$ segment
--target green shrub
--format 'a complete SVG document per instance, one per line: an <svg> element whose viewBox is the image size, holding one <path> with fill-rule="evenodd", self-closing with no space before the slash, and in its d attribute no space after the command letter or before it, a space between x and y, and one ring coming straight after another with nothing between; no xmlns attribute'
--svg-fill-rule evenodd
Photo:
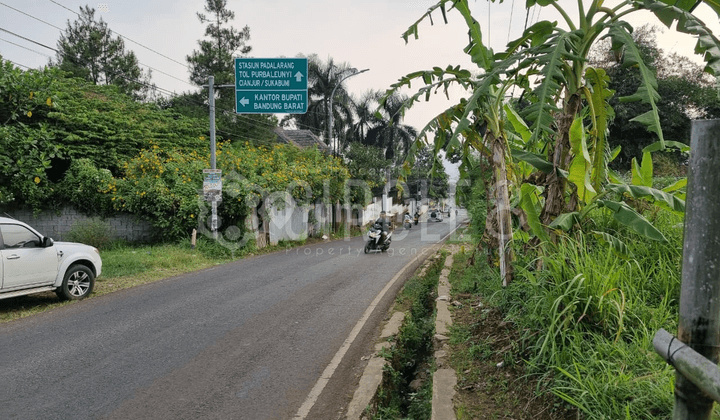
<svg viewBox="0 0 720 420"><path fill-rule="evenodd" d="M91 245L99 249L106 249L110 247L113 242L115 235L113 228L110 225L99 218L92 218L76 222L72 227L67 236L69 241Z"/></svg>
<svg viewBox="0 0 720 420"><path fill-rule="evenodd" d="M62 183L59 184L60 193L74 208L90 216L108 216L114 212L110 194L113 190L113 177L109 170L105 169L98 169L94 163L88 159L79 159L72 162L70 167L66 173Z"/></svg>

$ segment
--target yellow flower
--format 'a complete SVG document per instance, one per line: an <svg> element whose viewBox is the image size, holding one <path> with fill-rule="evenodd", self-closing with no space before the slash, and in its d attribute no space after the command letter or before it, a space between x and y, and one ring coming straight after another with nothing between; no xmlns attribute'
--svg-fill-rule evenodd
<svg viewBox="0 0 720 420"><path fill-rule="evenodd" d="M41 180L40 178L36 176L34 179L34 182L37 184L39 184Z"/></svg>

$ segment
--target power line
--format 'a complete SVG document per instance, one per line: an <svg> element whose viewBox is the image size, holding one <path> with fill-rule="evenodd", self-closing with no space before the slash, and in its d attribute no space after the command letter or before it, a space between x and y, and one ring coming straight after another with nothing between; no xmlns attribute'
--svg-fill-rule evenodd
<svg viewBox="0 0 720 420"><path fill-rule="evenodd" d="M175 92L159 87L154 84L150 84L137 80L130 79L121 74L117 76L130 82L139 84L147 88L176 99L178 96ZM59 54L58 50L36 41L0 27L1 31L5 32L29 42L50 50ZM22 14L45 24L66 33L65 30L43 20L8 5L0 1L0 4ZM265 142L265 139L256 138L238 133L221 130L216 130L222 134L240 138L246 138L258 142ZM196 86L185 81L149 66L139 63L139 64L180 81L194 87ZM249 124L259 127L259 122L241 114L237 114ZM168 59L169 57L148 48L116 32L115 33L119 36L144 47ZM3 39L4 41L41 55L48 56L39 52ZM53 0L50 1L70 11L79 16L77 13L60 4ZM274 127L270 122L261 122L267 128ZM191 100L196 105L206 106L202 102ZM30 69L30 67L7 60L14 64ZM75 63L81 66L86 63ZM71 57L74 62L75 60Z"/></svg>
<svg viewBox="0 0 720 420"><path fill-rule="evenodd" d="M179 97L175 92L159 87L154 84L150 84L137 80L130 79L122 75L117 76L130 82L139 84L154 91L159 92L173 98ZM270 128L274 127L273 123L254 120L249 117L242 114L237 114L239 117L244 119L247 123L256 126L254 127ZM43 47L59 54L58 50L8 30L0 28L1 30L24 40ZM235 137L246 138L258 142L265 142L265 139L254 138L245 134L236 133L220 130L216 130L222 134L229 135ZM66 31L45 21L0 2L1 4L18 12L55 28L65 33ZM142 63L139 64L180 81L194 87L194 85ZM49 57L49 56L14 43L4 40L4 41L44 56ZM316 127L306 126L296 121L296 125L301 128L312 129ZM204 106L207 104L192 100L196 105L200 105ZM79 65L83 65L88 63L75 63ZM50 1L66 8L52 0ZM22 67L30 68L23 65ZM70 58L74 61L76 59Z"/></svg>
<svg viewBox="0 0 720 420"><path fill-rule="evenodd" d="M508 28L508 34L506 43L509 43L510 39L510 35L512 22L513 18L514 6L515 0L512 1L510 17Z"/></svg>
<svg viewBox="0 0 720 420"><path fill-rule="evenodd" d="M537 23L539 21L541 12L541 8L536 4L532 7L534 7L534 13L535 11L537 12L535 16L534 15L534 20L533 24Z"/></svg>
<svg viewBox="0 0 720 420"><path fill-rule="evenodd" d="M6 4L0 1L0 5L2 5L15 11L31 18L39 21L57 29L61 31L63 31L63 29L56 26L50 23L36 17L17 9Z"/></svg>
<svg viewBox="0 0 720 420"><path fill-rule="evenodd" d="M63 33L67 33L67 31L52 24L29 14L0 2L3 5L17 12L43 23L47 25L57 29ZM194 86L185 80L181 79L163 71L138 61L138 64L146 68L162 74L184 83L189 85ZM17 36L26 40L50 49L54 51L59 54L58 50L46 46L37 42L13 33L13 35ZM131 41L136 42L127 38L116 32L115 34ZM114 32L108 28L108 30L112 33ZM68 10L65 6L59 5ZM79 16L81 16L75 12L72 12ZM51 0L49 0L54 3L59 4ZM162 56L164 55L155 52ZM10 31L4 30L8 33Z"/></svg>
<svg viewBox="0 0 720 420"><path fill-rule="evenodd" d="M0 41L3 41L10 44L24 49L46 57L50 58L52 57L48 55L32 49L24 46L7 40L3 38L0 38Z"/></svg>
<svg viewBox="0 0 720 420"><path fill-rule="evenodd" d="M526 11L525 24L524 22L523 35L527 28L528 20L530 13L530 8L527 8Z"/></svg>
<svg viewBox="0 0 720 420"><path fill-rule="evenodd" d="M184 67L189 69L189 66L152 49L119 33L108 28L112 34L113 32L120 37L136 44L160 56L176 63ZM79 18L80 14L70 9L54 0L48 0L51 2L75 14L76 14Z"/></svg>
<svg viewBox="0 0 720 420"><path fill-rule="evenodd" d="M51 50L57 53L58 51L54 48L45 45L41 43L25 37L3 28L0 28L0 31L2 31L10 34L27 41L43 47Z"/></svg>
<svg viewBox="0 0 720 420"><path fill-rule="evenodd" d="M245 134L224 130L217 129L217 132L228 138L247 139L259 144L267 144L271 143L267 139L263 139ZM137 81L137 83L165 94L171 97L177 98L178 95L166 89L145 83ZM22 67L31 70L31 67L10 60L2 59L11 63L16 66ZM197 105L206 105L206 104L193 100L189 100ZM258 127L257 121L253 121L248 118L250 123ZM134 81L121 76L120 77L130 81ZM268 127L273 126L268 123Z"/></svg>
<svg viewBox="0 0 720 420"><path fill-rule="evenodd" d="M11 60L6 60L9 62L17 66L26 68L26 69L30 70L31 68L31 67L18 63L15 62Z"/></svg>

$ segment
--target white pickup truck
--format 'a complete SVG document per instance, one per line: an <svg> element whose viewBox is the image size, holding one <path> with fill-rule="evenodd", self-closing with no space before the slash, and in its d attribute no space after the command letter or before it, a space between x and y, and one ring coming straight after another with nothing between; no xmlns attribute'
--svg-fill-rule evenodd
<svg viewBox="0 0 720 420"><path fill-rule="evenodd" d="M53 290L61 300L76 300L84 298L92 292L96 278L101 274L102 262L98 250L91 246L76 243L62 242L54 242L51 238L43 236L27 224L11 218L0 217L0 299L14 297Z"/></svg>

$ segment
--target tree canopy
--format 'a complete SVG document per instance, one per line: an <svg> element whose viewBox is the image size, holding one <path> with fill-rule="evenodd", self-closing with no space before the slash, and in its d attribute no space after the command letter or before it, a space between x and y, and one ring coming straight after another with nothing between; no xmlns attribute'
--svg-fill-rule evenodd
<svg viewBox="0 0 720 420"><path fill-rule="evenodd" d="M234 57L247 55L253 48L246 43L250 40L250 28L246 26L239 30L227 24L235 18L235 13L227 8L227 0L207 0L204 9L205 13L196 13L201 23L206 24L205 36L210 39L198 40L199 50L194 50L186 59L190 67L190 80L195 84L200 86L208 83L208 76L214 76L217 85L234 83Z"/></svg>
<svg viewBox="0 0 720 420"><path fill-rule="evenodd" d="M205 39L198 40L199 50L195 50L185 58L189 66L190 80L201 89L195 92L187 92L165 101L163 107L169 107L184 115L197 118L208 118L209 112L208 92L207 87L209 76L214 76L215 100L216 132L218 136L241 144L248 141L255 145L268 144L274 140L273 128L277 126L277 118L271 114L260 114L240 115L235 112L235 98L234 89L219 86L234 84L235 77L234 68L234 57L247 55L253 48L247 44L250 38L250 30L247 25L239 31L229 24L235 17L235 13L227 8L227 0L206 0L203 13L198 12L197 16L201 23L206 24Z"/></svg>
<svg viewBox="0 0 720 420"><path fill-rule="evenodd" d="M80 158L89 158L98 166L119 175L123 162L153 144L166 149L193 150L206 148L207 122L184 117L170 110L160 110L153 104L138 102L120 92L116 86L96 85L83 79L67 78L61 69L50 67L40 70L21 70L3 59L0 65L0 120L4 121L0 129L0 204L15 201L43 208L55 194L54 184L62 179L72 160Z"/></svg>
<svg viewBox="0 0 720 420"><path fill-rule="evenodd" d="M150 89L150 70L146 73L140 68L137 58L132 51L126 51L123 39L119 36L113 37L113 33L102 19L96 20L95 15L95 9L88 6L80 7L79 19L71 23L68 19L66 30L61 34L57 44L56 62L51 60L51 65L58 67L72 76L84 79L96 85L116 85L120 91L137 99L144 99Z"/></svg>
<svg viewBox="0 0 720 420"><path fill-rule="evenodd" d="M460 175L469 173L470 156L477 152L489 161L493 171L490 217L486 220L487 246L504 250L499 255L501 276L505 285L512 280L512 256L508 245L513 237L512 203L519 203L538 242L554 243L558 232L585 226L582 222L592 209L602 208L639 234L652 240L667 240L627 200L626 194L680 211L685 207L682 199L664 192L625 187L624 181L609 171L609 163L620 152L609 148L609 127L613 117L611 79L605 69L588 65L591 48L603 39L610 39L610 50L619 58L623 69L634 68L638 83L629 85L625 95L617 98L622 102L642 105L640 113L629 117L629 121L640 124L658 143L643 150L642 164L634 160L631 185L652 189L651 152L682 144L666 140L661 116L659 84L647 54L653 51L640 47L633 37L633 28L624 18L641 10L652 12L664 25L697 37L695 52L705 58L705 71L713 75L720 74L720 42L693 12L697 2L661 0L626 1L608 9L601 0L577 2L578 15L568 13L567 4L556 1L526 1L526 7L549 7L560 15L560 21L540 21L527 28L519 38L508 43L504 51L497 53L485 44L480 23L471 13L468 0L439 0L401 35L406 40L419 37L419 24L439 13L447 24L449 10L457 11L468 30L469 42L464 49L476 67L474 71L451 65L410 73L391 86L385 97L389 98L403 88L419 83L421 88L404 103L403 110L422 99L456 84L467 90L469 96L435 117L422 129L410 150L408 161L426 144L433 143L436 154L443 150L452 155L460 150L464 156ZM505 100L516 87L520 94L520 101ZM623 249L615 238L607 243L618 253ZM719 14L720 8L715 2L707 2ZM620 191L618 196L607 197Z"/></svg>
<svg viewBox="0 0 720 420"><path fill-rule="evenodd" d="M650 71L655 75L659 97L657 108L665 138L689 145L691 121L695 119L719 118L720 114L720 103L718 99L715 79L707 73L703 72L703 68L685 56L674 53L669 54L659 47L656 40L656 34L662 29L648 24L633 30L632 36ZM624 102L619 99L630 95L638 89L642 80L637 66L624 67L612 50L610 39L598 44L590 54L589 64L595 67L604 69L610 79L608 88L616 93L608 100L615 113L609 128L609 143L611 148L622 147L618 156L612 163L612 167L619 169L628 169L633 158L641 159L643 149L658 140L657 136L648 132L642 124L632 120L635 116L640 115L650 110L649 105L641 102Z"/></svg>

